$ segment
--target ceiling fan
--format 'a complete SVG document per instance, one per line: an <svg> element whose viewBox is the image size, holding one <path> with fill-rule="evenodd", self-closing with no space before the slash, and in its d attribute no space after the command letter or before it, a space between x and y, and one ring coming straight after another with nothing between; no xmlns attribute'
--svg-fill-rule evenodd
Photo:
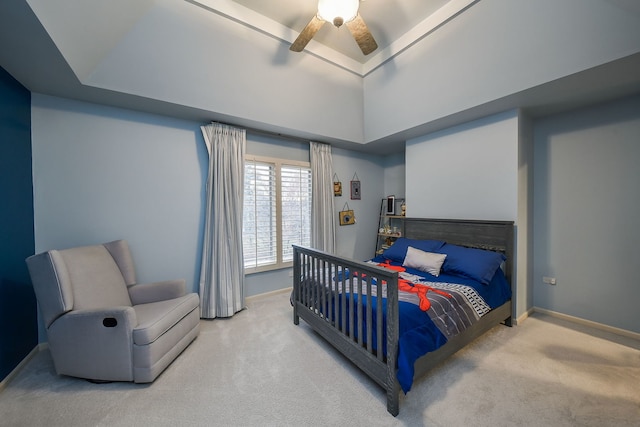
<svg viewBox="0 0 640 427"><path fill-rule="evenodd" d="M338 28L345 24L355 39L363 54L367 55L376 50L378 46L363 19L358 13L359 5L359 0L318 0L318 11L292 44L290 47L290 51L301 52L325 22L330 22Z"/></svg>

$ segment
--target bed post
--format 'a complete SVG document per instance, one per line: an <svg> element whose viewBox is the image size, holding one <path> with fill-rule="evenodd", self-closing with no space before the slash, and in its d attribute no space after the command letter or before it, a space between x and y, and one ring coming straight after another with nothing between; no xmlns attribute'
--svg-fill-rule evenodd
<svg viewBox="0 0 640 427"><path fill-rule="evenodd" d="M294 261L293 272L293 299L292 303L293 307L293 321L294 325L299 325L299 318L298 314L297 303L300 299L300 286L301 257L302 255L299 251L297 246L293 245L293 257Z"/></svg>
<svg viewBox="0 0 640 427"><path fill-rule="evenodd" d="M508 318L504 320L504 324L509 327L512 327L513 325L513 318L514 317L510 316Z"/></svg>
<svg viewBox="0 0 640 427"><path fill-rule="evenodd" d="M386 387L387 397L387 411L395 417L399 412L399 384L397 378L397 353L399 334L399 314L398 277L397 272L392 279L388 281L387 286L387 359L386 363L387 373Z"/></svg>

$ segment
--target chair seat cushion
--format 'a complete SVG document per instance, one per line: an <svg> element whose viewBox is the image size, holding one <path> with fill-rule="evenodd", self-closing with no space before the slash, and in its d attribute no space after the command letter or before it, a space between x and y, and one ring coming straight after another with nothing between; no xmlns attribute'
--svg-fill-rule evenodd
<svg viewBox="0 0 640 427"><path fill-rule="evenodd" d="M152 343L170 329L182 319L199 306L199 299L197 294L193 293L181 297L169 300L137 305L133 306L137 316L138 324L133 331L133 340L136 345L144 346Z"/></svg>

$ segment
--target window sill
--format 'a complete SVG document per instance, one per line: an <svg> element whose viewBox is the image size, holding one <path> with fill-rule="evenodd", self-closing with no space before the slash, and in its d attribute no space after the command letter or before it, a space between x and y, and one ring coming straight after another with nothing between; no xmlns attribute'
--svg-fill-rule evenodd
<svg viewBox="0 0 640 427"><path fill-rule="evenodd" d="M248 275L273 271L278 270L289 269L293 267L293 262L287 262L287 263L267 265L258 267L250 268L244 268L244 275Z"/></svg>

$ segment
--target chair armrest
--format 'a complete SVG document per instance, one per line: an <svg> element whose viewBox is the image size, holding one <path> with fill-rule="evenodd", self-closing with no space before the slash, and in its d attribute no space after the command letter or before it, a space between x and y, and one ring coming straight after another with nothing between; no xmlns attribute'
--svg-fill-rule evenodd
<svg viewBox="0 0 640 427"><path fill-rule="evenodd" d="M143 284L136 284L128 287L129 294L133 305L149 303L167 300L177 298L186 295L186 283L184 279L179 279Z"/></svg>
<svg viewBox="0 0 640 427"><path fill-rule="evenodd" d="M133 329L138 323L136 314L132 306L118 306L113 308L77 310L66 313L54 321L47 330L49 346L55 363L56 371L61 374L98 380L133 381L133 337Z"/></svg>

